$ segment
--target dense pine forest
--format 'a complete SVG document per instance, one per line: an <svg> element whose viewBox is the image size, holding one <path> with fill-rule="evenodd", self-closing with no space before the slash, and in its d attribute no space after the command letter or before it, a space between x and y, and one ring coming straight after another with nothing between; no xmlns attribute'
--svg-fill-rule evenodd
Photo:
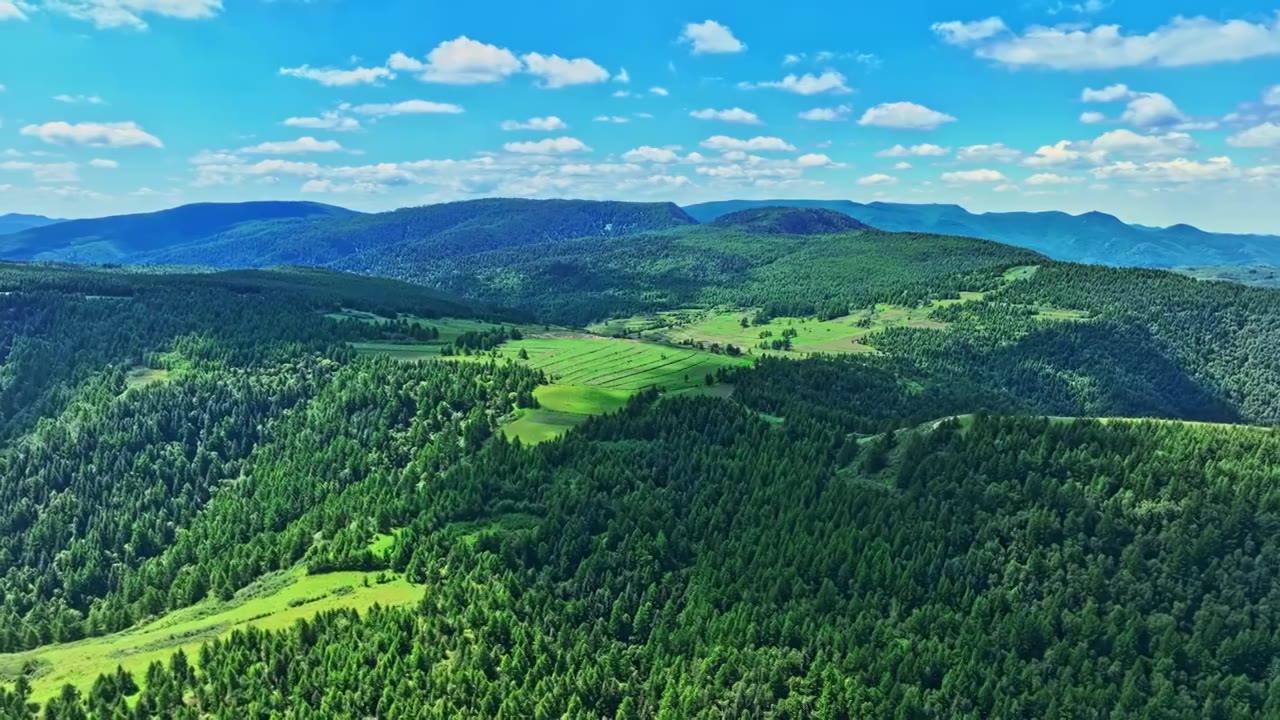
<svg viewBox="0 0 1280 720"><path fill-rule="evenodd" d="M1026 250L971 239L884 232L820 212L767 210L700 226L668 206L606 207L589 214L540 206L524 236L508 237L505 205L471 218L423 211L400 219L431 224L430 243L368 247L350 266L397 280L294 267L219 272L16 263L0 265L0 717L7 718L935 718L1280 718L1280 352L1280 292L1148 271L1058 263ZM690 308L728 309L744 334L788 339L820 323L868 324L858 352L771 353L755 348L657 346L654 354L731 359L692 381L634 390L536 445L509 430L568 383L538 363L538 341L599 342L581 357L618 377L623 348L657 341L590 335L586 326ZM325 595L285 596L303 578L345 580ZM228 233L314 227L317 220L276 218ZM378 216L349 215L337 220L373 237ZM381 602L396 584L413 587L413 602ZM918 311L912 323L871 320Z"/></svg>

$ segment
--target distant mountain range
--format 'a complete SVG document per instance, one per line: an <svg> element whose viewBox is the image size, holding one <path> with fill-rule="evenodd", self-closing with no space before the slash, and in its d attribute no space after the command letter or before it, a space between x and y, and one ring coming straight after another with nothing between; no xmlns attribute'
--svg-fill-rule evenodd
<svg viewBox="0 0 1280 720"><path fill-rule="evenodd" d="M308 202L267 202L193 204L151 213L66 221L29 228L16 233L0 236L0 259L29 260L50 260L92 263L131 263L148 262L153 256L190 243L201 241L246 223L276 223L303 218L324 218L331 219L356 215L354 211L334 206Z"/></svg>
<svg viewBox="0 0 1280 720"><path fill-rule="evenodd" d="M14 214L0 214L0 235L14 233L29 229L62 222L64 220L49 218L44 216L13 213Z"/></svg>
<svg viewBox="0 0 1280 720"><path fill-rule="evenodd" d="M1185 224L1162 228L1126 224L1114 216L1098 212L1075 215L1059 212L972 213L959 206L946 204L861 203L845 200L775 200L753 201L731 200L693 205L684 209L702 224L727 214L754 208L781 207L821 208L840 212L873 227L894 232L913 232L974 237L1032 249L1055 259L1096 264L1166 268L1193 265L1237 266L1248 265L1280 265L1280 236L1210 233Z"/></svg>
<svg viewBox="0 0 1280 720"><path fill-rule="evenodd" d="M365 214L330 205L306 202L259 202L189 205L153 213L61 222L37 216L0 215L0 259L114 263L188 264L221 267L259 267L283 264L325 266L395 277L417 277L422 266L443 258L579 238L616 237L715 222L724 216L735 228L774 234L851 233L867 226L887 231L975 237L1027 248L1056 259L1097 264L1167 268L1190 266L1280 266L1280 236L1210 233L1188 225L1159 228L1128 224L1099 211L1078 215L1056 212L972 213L956 205L809 200L724 201L680 207L673 204L556 200L484 199ZM825 211L801 215L776 215L778 206ZM802 218L803 228L778 223L779 217L791 224Z"/></svg>

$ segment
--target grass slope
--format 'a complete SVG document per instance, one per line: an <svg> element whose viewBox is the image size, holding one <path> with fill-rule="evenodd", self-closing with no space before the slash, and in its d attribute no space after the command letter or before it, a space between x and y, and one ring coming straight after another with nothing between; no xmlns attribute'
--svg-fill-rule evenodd
<svg viewBox="0 0 1280 720"><path fill-rule="evenodd" d="M225 603L211 599L117 634L44 647L21 653L0 655L0 680L10 682L28 666L36 668L31 680L34 702L49 700L68 682L86 692L98 675L113 672L118 665L124 667L141 683L148 665L154 661L164 662L180 648L194 661L201 643L250 626L266 629L280 629L329 609L352 608L363 611L375 604L384 606L403 605L419 600L423 589L396 576L386 583L365 585L366 572L342 572L306 576L301 569L264 577Z"/></svg>

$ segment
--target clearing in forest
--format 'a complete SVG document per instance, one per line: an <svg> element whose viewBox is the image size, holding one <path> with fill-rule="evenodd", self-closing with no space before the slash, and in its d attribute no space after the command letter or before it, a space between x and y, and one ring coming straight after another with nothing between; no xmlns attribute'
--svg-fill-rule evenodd
<svg viewBox="0 0 1280 720"><path fill-rule="evenodd" d="M35 669L30 676L34 702L41 703L56 695L67 682L87 693L99 675L113 672L118 665L131 672L140 686L151 661L166 662L180 648L195 663L201 643L253 625L262 629L280 629L329 609L350 608L363 612L376 603L384 607L412 603L421 598L424 589L388 572L386 582L377 584L374 573L348 572L306 575L301 567L290 571L266 576L238 592L232 600L224 602L211 598L189 608L174 611L148 623L115 634L37 648L25 652L0 655L0 681L11 682L29 665Z"/></svg>

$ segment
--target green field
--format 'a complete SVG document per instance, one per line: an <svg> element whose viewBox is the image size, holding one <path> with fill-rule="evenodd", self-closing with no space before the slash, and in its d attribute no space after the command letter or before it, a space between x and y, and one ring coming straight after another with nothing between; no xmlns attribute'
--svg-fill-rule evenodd
<svg viewBox="0 0 1280 720"><path fill-rule="evenodd" d="M478 332L493 330L500 327L517 328L524 334L544 333L548 331L548 327L506 323L502 324L472 319L446 318L407 318L415 324L433 327L439 331L439 337L429 342L410 342L352 343L353 347L361 354L383 354L398 360L413 361L438 356L443 348L451 344L464 333L473 331ZM326 313L326 317L337 320L353 319L372 324L384 324L390 321L386 318L360 311L345 310L339 313Z"/></svg>
<svg viewBox="0 0 1280 720"><path fill-rule="evenodd" d="M375 604L390 606L416 602L424 590L398 577L380 585L371 576L361 572L341 572L309 576L300 569L265 576L227 602L210 599L189 608L176 611L143 625L112 635L47 646L20 653L0 655L0 682L12 682L29 662L36 671L30 676L34 702L44 702L69 682L86 692L100 674L112 672L120 665L141 683L150 662L165 662L180 647L194 663L201 643L249 626L270 629L283 628L327 610L350 607L363 612Z"/></svg>
<svg viewBox="0 0 1280 720"><path fill-rule="evenodd" d="M125 380L127 389L139 388L162 382L168 381L171 376L171 371L164 369L156 369L139 366L129 369L126 374Z"/></svg>
<svg viewBox="0 0 1280 720"><path fill-rule="evenodd" d="M522 411L503 427L504 434L528 444L534 444L558 437L593 415L610 412L623 406L631 395L650 386L659 386L671 392L683 392L706 387L706 377L721 368L749 364L749 360L684 348L677 348L632 340L585 336L537 337L506 343L497 350L497 356L525 362L547 373L552 383L534 391L541 407Z"/></svg>

